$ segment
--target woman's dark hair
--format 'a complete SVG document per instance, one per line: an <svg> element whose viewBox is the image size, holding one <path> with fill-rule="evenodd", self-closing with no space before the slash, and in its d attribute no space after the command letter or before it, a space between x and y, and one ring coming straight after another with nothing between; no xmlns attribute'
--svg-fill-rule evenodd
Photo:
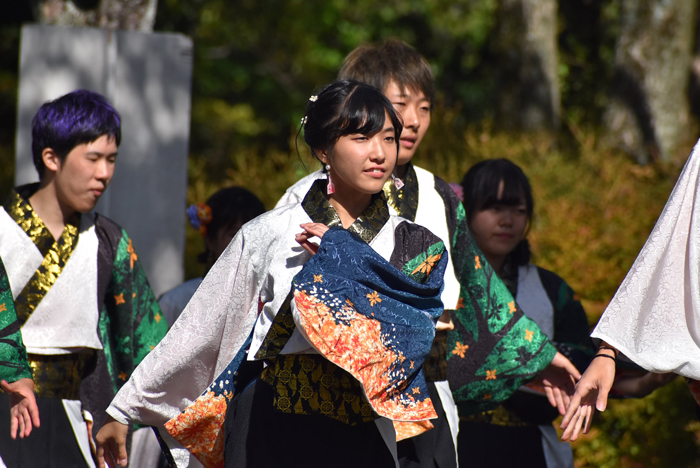
<svg viewBox="0 0 700 468"><path fill-rule="evenodd" d="M211 210L211 220L206 226L206 236L211 239L215 239L219 230L231 227L236 227L236 231L245 224L265 212L265 208L262 202L252 193L244 188L235 186L222 189L214 193L206 202ZM210 253L208 250L198 255L198 260L202 263L207 263L210 259Z"/></svg>
<svg viewBox="0 0 700 468"><path fill-rule="evenodd" d="M531 226L534 212L534 202L530 185L527 177L519 166L506 159L483 160L471 167L464 177L461 183L463 191L463 202L469 226L475 213L498 205L515 206L525 202L528 220L527 234ZM531 254L528 241L525 237L509 255L508 260L518 266L529 264ZM499 198L499 187L503 181L503 192Z"/></svg>
<svg viewBox="0 0 700 468"><path fill-rule="evenodd" d="M352 134L370 135L382 131L387 113L394 127L397 150L399 149L399 138L403 127L402 122L390 101L377 89L369 85L356 80L344 79L325 86L316 96L312 96L309 101L303 126L305 142L310 146L313 155L318 158L316 151L323 151L327 153L332 153L333 147L340 137Z"/></svg>

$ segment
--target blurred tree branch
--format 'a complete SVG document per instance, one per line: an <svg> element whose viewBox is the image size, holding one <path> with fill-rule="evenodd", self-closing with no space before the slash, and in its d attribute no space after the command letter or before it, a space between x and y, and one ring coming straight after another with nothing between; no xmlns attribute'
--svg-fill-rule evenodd
<svg viewBox="0 0 700 468"><path fill-rule="evenodd" d="M34 16L37 22L48 24L70 26L91 26L111 29L134 30L149 32L153 30L158 0L32 0Z"/></svg>

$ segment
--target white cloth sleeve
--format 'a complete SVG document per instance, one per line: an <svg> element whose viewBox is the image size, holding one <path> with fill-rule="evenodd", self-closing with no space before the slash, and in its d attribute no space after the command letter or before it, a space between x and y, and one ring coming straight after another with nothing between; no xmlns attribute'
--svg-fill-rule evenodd
<svg viewBox="0 0 700 468"><path fill-rule="evenodd" d="M700 379L700 186L700 145L696 145L658 221L632 267L601 318L592 336L606 341L617 348L630 359L647 370L659 373L674 372L693 379Z"/></svg>
<svg viewBox="0 0 700 468"><path fill-rule="evenodd" d="M228 364L249 335L257 316L257 293L260 281L251 264L251 253L242 229L234 239L210 271L178 320L163 340L141 363L113 400L107 412L118 421L128 420L148 425L160 426L178 414L200 395Z"/></svg>

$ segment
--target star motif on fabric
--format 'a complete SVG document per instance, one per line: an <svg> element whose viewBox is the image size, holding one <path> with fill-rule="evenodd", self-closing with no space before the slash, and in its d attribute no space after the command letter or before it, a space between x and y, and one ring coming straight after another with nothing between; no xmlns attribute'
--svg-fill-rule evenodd
<svg viewBox="0 0 700 468"><path fill-rule="evenodd" d="M128 247L127 248L127 252L129 253L130 261L130 266L133 270L134 264L134 262L138 260L138 257L134 250L131 239L129 239Z"/></svg>
<svg viewBox="0 0 700 468"><path fill-rule="evenodd" d="M441 254L438 254L427 257L411 274L415 274L417 272L428 274L432 271L432 269L439 260L441 258Z"/></svg>
<svg viewBox="0 0 700 468"><path fill-rule="evenodd" d="M528 330L526 328L525 333L525 339L529 341L530 342L532 342L534 331Z"/></svg>
<svg viewBox="0 0 700 468"><path fill-rule="evenodd" d="M346 298L346 304L350 307L354 307L354 305L351 300Z"/></svg>
<svg viewBox="0 0 700 468"><path fill-rule="evenodd" d="M419 387L415 387L413 388L412 389L412 393L415 394L420 394L420 391Z"/></svg>
<svg viewBox="0 0 700 468"><path fill-rule="evenodd" d="M517 309L514 301L512 301L508 303L509 310L510 314L513 314Z"/></svg>
<svg viewBox="0 0 700 468"><path fill-rule="evenodd" d="M126 381L126 380L128 376L124 371L120 372L119 376L118 376L121 380Z"/></svg>
<svg viewBox="0 0 700 468"><path fill-rule="evenodd" d="M459 342L457 342L455 348L454 350L453 348L452 354L458 355L460 358L464 358L465 354L465 352L469 347L468 345L462 344Z"/></svg>
<svg viewBox="0 0 700 468"><path fill-rule="evenodd" d="M497 369L492 369L494 370L486 370L486 373L487 375L485 380L495 380L496 378Z"/></svg>
<svg viewBox="0 0 700 468"><path fill-rule="evenodd" d="M125 302L124 294L122 293L118 295L115 295L114 297L116 305L124 304Z"/></svg>
<svg viewBox="0 0 700 468"><path fill-rule="evenodd" d="M322 276L322 274L316 275L314 273L314 282L321 282L323 281Z"/></svg>
<svg viewBox="0 0 700 468"><path fill-rule="evenodd" d="M371 306L373 306L377 303L382 302L382 300L379 296L376 290L370 294L365 295L369 299Z"/></svg>
<svg viewBox="0 0 700 468"><path fill-rule="evenodd" d="M475 256L475 270L482 268L479 256Z"/></svg>
<svg viewBox="0 0 700 468"><path fill-rule="evenodd" d="M8 310L7 309L6 305L5 303L1 303L3 304L0 304L0 312Z"/></svg>
<svg viewBox="0 0 700 468"><path fill-rule="evenodd" d="M155 313L157 314L154 316L154 320L155 319L158 324L162 318L162 317L159 313Z"/></svg>
<svg viewBox="0 0 700 468"><path fill-rule="evenodd" d="M414 361L410 361L410 369L414 369Z"/></svg>
<svg viewBox="0 0 700 468"><path fill-rule="evenodd" d="M486 400L490 400L492 399L492 395L489 393L485 394L484 393L483 399Z"/></svg>
<svg viewBox="0 0 700 468"><path fill-rule="evenodd" d="M460 297L456 307L456 309L461 309L465 307L464 300L462 297Z"/></svg>

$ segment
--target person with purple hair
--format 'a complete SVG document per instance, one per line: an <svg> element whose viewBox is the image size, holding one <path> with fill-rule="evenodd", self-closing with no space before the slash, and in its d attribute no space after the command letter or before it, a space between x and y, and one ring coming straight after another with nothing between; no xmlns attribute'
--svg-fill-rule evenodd
<svg viewBox="0 0 700 468"><path fill-rule="evenodd" d="M108 403L136 366L167 332L167 325L132 244L126 232L114 222L92 211L113 177L121 135L121 118L104 96L85 90L77 90L41 106L32 122L32 154L40 182L14 188L0 210L0 255L5 265L34 385L42 425L31 430L31 419L24 418L24 431L20 423L20 439L15 441L16 420L10 431L11 416L17 413L16 405L10 410L8 395L0 395L0 426L0 457L0 465L41 467L48 466L94 467L92 431L102 425Z"/></svg>

